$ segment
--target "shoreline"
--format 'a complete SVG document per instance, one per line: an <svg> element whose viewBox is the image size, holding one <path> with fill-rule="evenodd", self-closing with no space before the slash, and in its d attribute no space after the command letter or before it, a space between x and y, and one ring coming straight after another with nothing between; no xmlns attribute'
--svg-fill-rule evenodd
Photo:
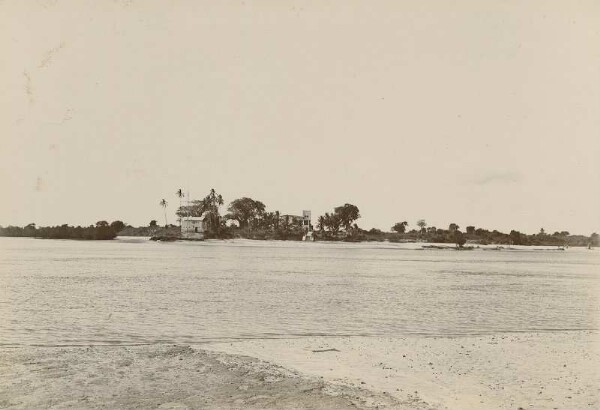
<svg viewBox="0 0 600 410"><path fill-rule="evenodd" d="M239 235L219 237L195 238L185 238L178 233L172 234L143 233L145 234L133 234L121 235L117 234L113 237L99 238L65 237L47 237L23 235L0 235L0 238L24 238L84 241L89 242L119 240L125 238L131 239L135 238L161 242L180 242L227 241L243 240L259 242L272 242L313 243L369 243L392 244L421 244L424 250L438 249L443 250L474 250L480 248L488 250L512 250L521 248L552 248L552 250L564 250L570 248L586 248L590 250L599 250L598 245L579 243L560 242L562 243L540 241L535 243L523 243L517 244L505 241L489 241L481 239L468 239L466 245L460 246L450 241L431 241L426 238L391 238L387 235L374 236L362 238L352 237L341 238L320 237L306 242L300 237L289 237L285 238ZM579 239L582 235L574 235Z"/></svg>
<svg viewBox="0 0 600 410"><path fill-rule="evenodd" d="M238 237L234 238L208 238L204 239L172 237L161 238L145 236L120 236L110 239L53 238L5 236L0 236L0 238L8 238L56 241L66 241L86 243L97 242L107 243L116 242L128 242L143 243L147 242L166 243L206 243L211 244L220 243L225 244L250 242L255 243L278 243L301 244L342 245L364 245L369 244L373 245L392 246L396 249L403 249L426 251L475 251L479 250L504 252L519 251L566 251L570 249L592 251L600 251L598 247L589 248L585 246L570 246L566 247L557 245L535 245L531 244L525 245L491 244L469 244L461 248L444 242L439 243L413 240L400 241L376 240L347 241L343 240L324 240L306 241L291 239L262 239Z"/></svg>
<svg viewBox="0 0 600 410"><path fill-rule="evenodd" d="M578 331L570 332L502 334L482 336L428 337L309 337L290 339L259 339L191 345L165 344L130 346L34 347L0 347L0 408L138 408L185 409L189 408L284 409L439 409L514 409L597 408L600 402L600 331Z"/></svg>
<svg viewBox="0 0 600 410"><path fill-rule="evenodd" d="M312 338L281 340L253 340L229 343L214 343L207 347L214 351L252 356L316 377L323 377L327 382L350 387L365 387L373 392L388 393L402 403L415 398L435 408L453 410L498 409L529 409L599 408L600 404L600 350L600 331L569 331L565 332L530 332L479 336L427 337L414 336L400 337L364 337Z"/></svg>
<svg viewBox="0 0 600 410"><path fill-rule="evenodd" d="M36 347L0 348L0 408L15 409L55 408L96 409L129 408L190 409L198 408L221 409L368 409L374 408L408 410L429 408L417 403L402 403L391 396L359 388L335 385L320 378L306 375L252 357L214 352L185 345L153 345L132 347L112 346L88 347Z"/></svg>

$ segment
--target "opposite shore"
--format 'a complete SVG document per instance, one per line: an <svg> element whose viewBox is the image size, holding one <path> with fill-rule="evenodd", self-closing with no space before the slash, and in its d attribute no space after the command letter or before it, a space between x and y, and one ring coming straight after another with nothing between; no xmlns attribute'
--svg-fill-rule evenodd
<svg viewBox="0 0 600 410"><path fill-rule="evenodd" d="M384 232L376 229L366 230L357 228L335 234L325 230L317 230L312 232L314 240L332 242L378 242L447 244L466 249L479 245L513 245L567 247L571 246L588 247L596 247L600 245L598 235L594 233L588 237L583 235L571 235L567 232L550 234L542 233L530 235L519 233L506 234L495 230L491 231L479 228L468 227L465 233L455 230L444 230L438 229L434 232ZM102 240L110 240L119 236L144 237L167 241L184 240L179 226L171 225L164 227L153 223L145 227L135 227L127 225L120 221L111 222L101 221L87 227L64 225L48 227L36 227L34 223L23 227L12 226L0 227L0 237L27 237L49 239ZM235 226L228 226L215 233L208 232L203 236L207 239L236 239L301 241L305 233L302 229L288 230L243 229Z"/></svg>
<svg viewBox="0 0 600 410"><path fill-rule="evenodd" d="M192 199L181 188L174 192L180 203L175 213L180 225L169 224L167 213L168 201L164 198L157 202L164 212L164 227L159 226L157 220L151 220L148 226L134 227L120 220L110 222L102 220L86 227L64 224L55 226L39 227L33 222L25 226L0 226L0 236L11 237L31 237L53 239L108 240L120 236L139 236L152 237L158 240L197 239L231 239L240 238L258 240L304 240L362 242L374 241L383 242L409 242L450 243L461 249L466 245L512 245L557 246L561 247L576 246L595 247L600 246L600 236L595 232L589 236L572 234L567 231L546 232L543 227L536 234L526 234L514 229L507 233L469 225L463 229L456 223L450 223L446 229L428 225L425 219L416 220L415 228L409 230L409 222L403 221L394 223L387 233L377 228L363 229L357 223L361 216L358 206L347 203L334 207L332 211L317 217L314 227L310 210L303 210L301 215L284 214L277 210L270 212L262 201L247 197L235 199L228 204L226 214L222 215L221 210L225 203L223 197L212 188L204 198L197 200Z"/></svg>

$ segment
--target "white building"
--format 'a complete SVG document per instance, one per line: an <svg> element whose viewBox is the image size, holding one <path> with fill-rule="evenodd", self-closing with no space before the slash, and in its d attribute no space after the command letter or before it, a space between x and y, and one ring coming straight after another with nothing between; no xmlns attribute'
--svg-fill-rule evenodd
<svg viewBox="0 0 600 410"><path fill-rule="evenodd" d="M195 239L203 239L204 237L205 225L204 218L200 217L185 217L181 222L181 231L182 237L186 238Z"/></svg>
<svg viewBox="0 0 600 410"><path fill-rule="evenodd" d="M313 229L311 219L311 211L309 210L303 210L302 215L302 223L305 234L303 237L303 241L314 241L315 239L313 233Z"/></svg>
<svg viewBox="0 0 600 410"><path fill-rule="evenodd" d="M311 215L311 211L309 210L303 210L302 213L302 222L303 228L304 228L308 231L312 231Z"/></svg>
<svg viewBox="0 0 600 410"><path fill-rule="evenodd" d="M280 215L280 223L291 224L297 224L301 225L305 232L312 231L311 212L310 210L303 210L301 215L294 215L286 214Z"/></svg>

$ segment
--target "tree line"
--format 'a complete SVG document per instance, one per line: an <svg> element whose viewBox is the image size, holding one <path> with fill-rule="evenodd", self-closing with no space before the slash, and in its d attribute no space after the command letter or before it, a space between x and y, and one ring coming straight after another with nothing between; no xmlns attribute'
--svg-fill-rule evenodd
<svg viewBox="0 0 600 410"><path fill-rule="evenodd" d="M529 235L512 229L508 234L494 230L489 230L467 225L463 232L458 224L450 223L446 229L429 226L424 219L417 220L414 228L409 230L408 221L396 222L387 233L375 228L368 230L360 228L357 222L361 217L359 208L355 205L347 203L334 207L332 211L316 217L316 227L304 225L301 215L285 215L278 211L269 211L263 202L249 197L238 198L229 203L225 214L221 216L220 209L225 203L224 198L213 189L202 199L189 201L184 205L181 200L186 196L180 188L175 194L179 200L179 206L176 211L179 223L186 217L200 217L205 223L205 238L237 238L293 240L301 240L307 230L312 230L315 240L336 241L371 241L452 243L462 248L466 243L485 244L580 246L600 246L597 232L588 236L572 235L566 231L548 233L542 228L537 234ZM167 213L168 202L164 198L158 201L164 212L165 223L164 228L158 226L157 220L152 220L148 226L134 228L120 221L101 221L86 227L65 225L46 227L37 227L33 223L23 227L9 226L4 228L0 226L0 236L49 238L58 239L88 239L95 240L114 239L117 235L130 236L161 236L176 237L180 235L179 227L168 224Z"/></svg>
<svg viewBox="0 0 600 410"><path fill-rule="evenodd" d="M428 225L424 218L417 220L414 229L408 230L408 221L396 222L388 233L375 228L368 230L360 228L356 222L361 217L359 208L353 204L345 203L322 215L317 217L313 236L318 240L371 241L419 241L435 243L453 243L462 248L467 242L482 244L581 246L598 246L598 234L594 232L591 236L573 235L566 231L547 234L542 227L538 234L528 235L512 229L509 234L468 225L463 231L457 223L450 223L447 230ZM180 205L176 213L179 219L187 217L205 217L207 237L220 238L240 237L255 239L301 239L306 230L300 219L287 215L283 215L278 211L268 211L266 205L261 201L247 197L235 199L228 205L226 214L221 215L219 211L224 202L223 197L212 188L208 195L201 200L192 201L187 205ZM176 193L180 200L185 196L180 188ZM164 198L159 204L165 206Z"/></svg>
<svg viewBox="0 0 600 410"><path fill-rule="evenodd" d="M69 239L92 240L108 240L113 239L125 228L125 224L121 221L114 221L110 224L106 221L98 221L95 225L91 225L86 227L78 226L72 226L65 224L57 226L41 227L36 227L36 223L31 223L23 227L14 226L0 227L0 236L17 237L31 237L49 239Z"/></svg>
<svg viewBox="0 0 600 410"><path fill-rule="evenodd" d="M194 200L185 205L180 205L175 213L180 221L187 217L203 217L205 222L205 236L209 238L227 238L240 237L254 239L267 239L300 240L308 230L313 231L313 225L305 226L301 216L282 214L279 210L269 211L263 202L247 197L238 198L230 202L224 215L220 215L220 208L224 203L223 197L212 188L207 196L200 200ZM335 239L342 229L346 237L351 234L360 228L353 222L360 218L359 209L354 205L347 203L336 208L331 212L317 218L317 227L323 235L321 239ZM175 193L181 199L184 195L181 189ZM164 207L165 200L161 199L160 205Z"/></svg>
<svg viewBox="0 0 600 410"><path fill-rule="evenodd" d="M557 231L551 234L547 233L543 227L537 234L526 234L516 230L511 230L509 234L494 230L490 230L473 226L466 226L463 233L458 224L450 223L447 229L441 229L434 226L427 226L425 219L421 219L416 222L417 229L408 230L406 221L396 223L391 229L399 234L404 238L435 243L454 243L461 246L468 242L485 245L489 244L567 246L599 246L599 237L597 233L592 233L589 237L582 235L572 235L567 231Z"/></svg>

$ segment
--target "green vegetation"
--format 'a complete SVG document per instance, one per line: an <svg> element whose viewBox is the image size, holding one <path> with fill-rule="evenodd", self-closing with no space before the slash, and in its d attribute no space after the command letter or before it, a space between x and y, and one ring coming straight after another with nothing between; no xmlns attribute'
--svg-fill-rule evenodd
<svg viewBox="0 0 600 410"><path fill-rule="evenodd" d="M289 215L281 215L279 211L268 212L264 203L258 200L246 197L236 199L230 203L224 216L220 212L220 208L224 203L223 197L212 188L207 196L201 200L194 200L185 205L181 205L175 214L181 219L188 217L198 217L203 218L205 225L204 238L216 238L221 239L234 238L292 240L301 240L305 233L303 229L301 217Z"/></svg>
<svg viewBox="0 0 600 410"><path fill-rule="evenodd" d="M391 231L395 231L398 233L405 233L406 229L406 228L408 225L409 224L405 221L401 222L399 222L394 225L391 229L393 230ZM379 232L381 232L380 230Z"/></svg>
<svg viewBox="0 0 600 410"><path fill-rule="evenodd" d="M351 204L347 203L343 205L336 207L332 213L326 213L317 219L317 227L318 231L315 236L316 239L323 240L339 240L354 241L359 240L359 234L361 231L355 221L360 218L359 208Z"/></svg>
<svg viewBox="0 0 600 410"><path fill-rule="evenodd" d="M212 188L209 193L204 199L191 201L190 205L180 206L176 213L179 218L192 217L203 217L206 224L205 236L209 238L224 238L228 237L225 227L224 219L220 216L219 207L224 204L223 197Z"/></svg>
<svg viewBox="0 0 600 410"><path fill-rule="evenodd" d="M261 240L301 240L305 233L303 229L301 220L291 215L282 215L277 211L273 212L265 212L261 215L252 219L243 228L235 224L230 224L224 228L223 235L229 238L243 238Z"/></svg>
<svg viewBox="0 0 600 410"><path fill-rule="evenodd" d="M119 236L131 236L154 237L171 237L175 238L179 236L181 231L181 228L172 224L165 227L159 226L158 225L156 220L151 220L148 226L142 227L137 227L127 226L118 233Z"/></svg>
<svg viewBox="0 0 600 410"><path fill-rule="evenodd" d="M250 198L244 197L243 198L237 199L231 202L228 209L229 213L224 218L237 221L241 229L248 227L257 220L264 217L265 210L265 206L262 202L254 200Z"/></svg>
<svg viewBox="0 0 600 410"><path fill-rule="evenodd" d="M395 224L391 230L399 232L391 237L387 234L383 234L384 240L413 242L414 241L422 241L432 243L452 243L461 247L466 244L474 244L521 245L552 246L599 246L598 241L598 235L594 233L589 237L578 235L570 235L567 231L556 232L551 235L546 234L542 229L539 234L528 235L512 229L509 234L503 233L496 230L490 231L486 229L467 226L466 232L462 232L457 224L451 223L447 230L431 227L424 230L419 224L419 230L412 230L405 233L406 225ZM371 240L377 240L371 233Z"/></svg>
<svg viewBox="0 0 600 410"><path fill-rule="evenodd" d="M512 229L508 234L495 230L491 231L470 225L462 232L458 224L450 223L447 230L428 225L425 219L419 219L416 223L417 229L408 230L408 221L396 222L391 228L391 232L384 232L375 228L368 230L361 229L356 222L361 217L359 209L356 205L346 203L318 217L313 237L317 240L328 241L375 241L444 243L455 244L459 249L467 245L487 244L506 245L585 246L600 246L599 234L594 233L590 236L572 235L568 231L555 232L549 235L543 228L536 234L528 235ZM301 240L310 227L304 225L302 216L282 214L278 211L269 211L263 202L247 197L237 198L230 203L224 216L220 215L220 209L225 203L222 196L213 189L201 200L188 201L186 205L181 204L185 194L180 188L175 194L179 199L180 205L176 212L179 223L185 217L201 217L204 222L204 233L206 238L244 238L262 240ZM109 222L101 221L87 227L75 227L67 225L37 228L33 223L23 227L9 226L4 228L0 226L0 236L66 239L93 239L97 240L112 239L118 236L144 236L169 239L175 239L181 237L181 227L168 224L166 210L168 203L164 198L158 203L164 210L165 226L159 227L156 220L151 220L147 227L132 227L120 221Z"/></svg>
<svg viewBox="0 0 600 410"><path fill-rule="evenodd" d="M423 233L427 230L425 229L427 225L427 224L425 220L423 219L421 219L417 221L417 227L418 225L420 229L418 230L422 233Z"/></svg>
<svg viewBox="0 0 600 410"><path fill-rule="evenodd" d="M59 226L45 227L38 228L32 223L22 228L20 227L11 226L4 228L0 227L0 236L21 237L31 237L49 239L68 239L91 240L107 240L114 239L121 230L125 229L125 224L121 221L115 221L110 224L106 221L98 221L95 225L91 225L87 227L76 226L76 227L65 224Z"/></svg>

